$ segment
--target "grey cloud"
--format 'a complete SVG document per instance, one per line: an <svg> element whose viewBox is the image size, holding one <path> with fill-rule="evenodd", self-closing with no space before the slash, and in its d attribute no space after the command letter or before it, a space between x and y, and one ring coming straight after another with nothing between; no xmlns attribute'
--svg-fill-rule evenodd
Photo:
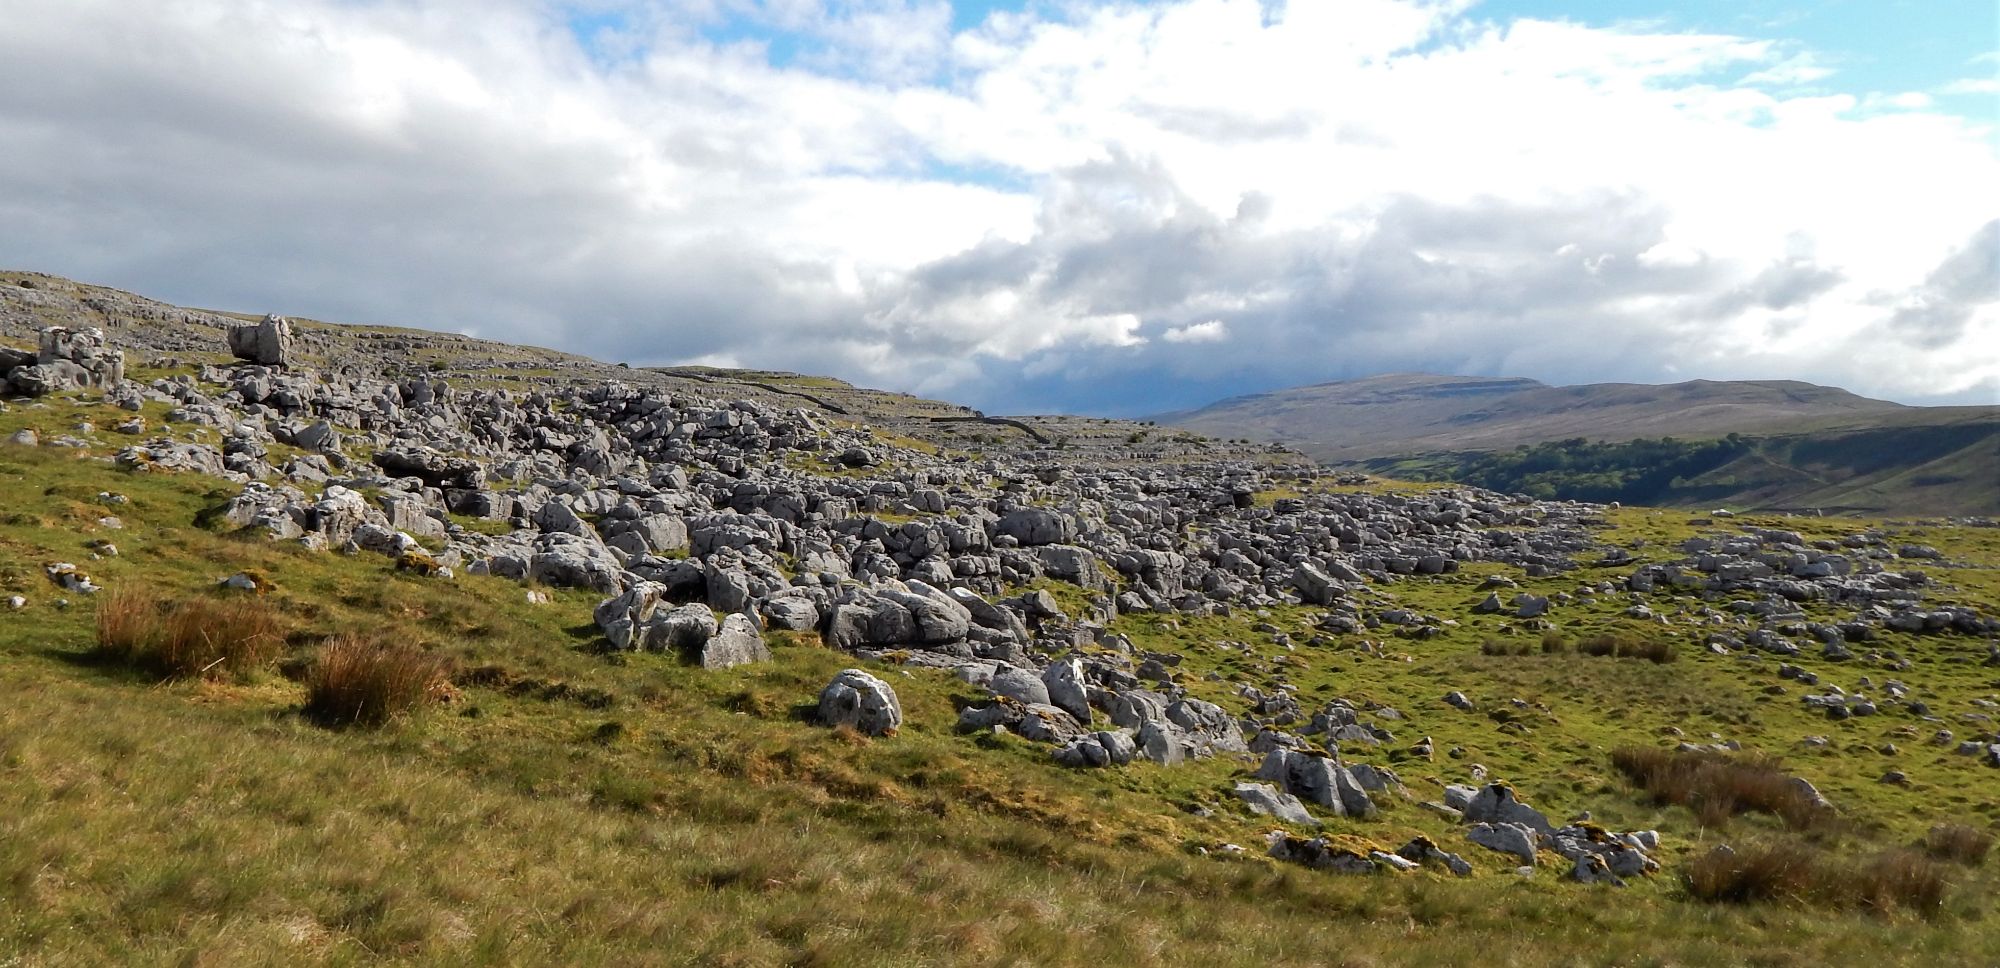
<svg viewBox="0 0 2000 968"><path fill-rule="evenodd" d="M1808 259L1790 259L1773 263L1743 285L1732 288L1715 298L1706 310L1713 316L1726 319L1754 306L1776 311L1788 310L1807 303L1845 281L1846 275L1839 270L1821 266Z"/></svg>
<svg viewBox="0 0 2000 968"><path fill-rule="evenodd" d="M1223 342L1054 350L1022 361L984 360L990 387L1050 385L1048 373L1088 385L1075 391L1125 413L1153 412L1202 402L1180 396L1176 383L1207 393L1224 376L1238 385L1274 386L1396 368L1492 372L1527 366L1556 376L1666 378L1674 356L1658 350L1677 345L1705 323L1700 307L1718 283L1721 266L1646 267L1637 256L1660 240L1665 216L1639 195L1585 196L1533 206L1486 198L1457 206L1404 197L1388 205L1358 241L1332 227L1271 236L1257 229L1254 218L1225 218L1203 211L1140 167L1132 182L1146 187L1135 194L1075 192L1063 202L1076 211L1023 245L989 244L913 273L911 299L933 305L969 289L1026 292L1032 304L1138 314L1155 337L1169 327L1219 318L1230 334ZM1682 307L1674 313L1641 316L1618 306L1637 296L1659 297ZM1086 184L1105 175L1102 164L1077 179ZM1102 387L1109 380L1129 385L1123 394ZM1581 345L1572 336L1581 327L1593 335ZM1138 379L1141 374L1171 374L1175 380ZM1064 231L1063 224L1092 226L1088 232Z"/></svg>
<svg viewBox="0 0 2000 968"><path fill-rule="evenodd" d="M727 59L667 30L651 50L589 73L559 56L520 67L614 105L625 127L601 139L554 137L515 116L468 110L416 84L395 89L386 119L356 119L346 91L300 51L247 35L228 58L214 56L215 37L162 26L157 4L126 17L105 3L95 21L28 11L0 33L0 90L23 92L0 104L0 264L55 271L200 306L465 330L643 364L720 357L950 395L986 409L1155 412L1249 390L1399 369L1526 374L1549 380L1673 379L1727 317L1758 306L1801 318L1842 276L1807 259L1752 265L1649 265L1639 256L1665 238L1670 212L1639 189L1520 200L1372 195L1329 223L1276 232L1273 199L1248 192L1233 211L1210 211L1183 191L1166 162L1111 146L1099 159L1037 179L1039 219L1024 241L993 238L901 273L878 269L842 286L836 256L773 244L765 218L806 194L799 172L903 170L934 154L921 138L849 101L869 94L831 79L728 76ZM1893 326L1920 345L1947 345L2000 286L2000 223L1991 224L1901 301ZM1292 137L1302 122L1287 114L1236 116L1157 105L1153 121L1212 142ZM1072 337L1012 360L993 353L995 326L1024 346L1082 316L1137 315L1146 344L1091 347ZM771 108L792 81L813 86L800 103L854 107L851 121L785 116ZM873 1L832 7L837 16L910 16L934 27L940 6ZM1220 342L1170 344L1160 333L1214 319L1227 326ZM630 184L633 154L651 160L666 187L641 202ZM461 55L490 65L522 50L470 36ZM1019 301L1005 319L983 320L965 306L999 294ZM1389 144L1363 126L1336 124L1337 140ZM895 71L921 71L926 40Z"/></svg>
<svg viewBox="0 0 2000 968"><path fill-rule="evenodd" d="M1937 349L1959 341L1978 306L2000 301L2000 219L1984 224L1964 246L1945 259L1920 285L1902 297L1888 323L1891 331L1914 346Z"/></svg>

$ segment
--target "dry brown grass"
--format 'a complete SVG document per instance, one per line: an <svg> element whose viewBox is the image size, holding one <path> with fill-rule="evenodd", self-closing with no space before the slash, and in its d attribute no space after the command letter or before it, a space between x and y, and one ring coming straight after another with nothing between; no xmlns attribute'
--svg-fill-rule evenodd
<svg viewBox="0 0 2000 968"><path fill-rule="evenodd" d="M159 625L161 618L161 603L155 596L135 588L120 588L98 596L95 616L96 640L100 654L123 661L129 661L142 652Z"/></svg>
<svg viewBox="0 0 2000 968"><path fill-rule="evenodd" d="M1664 640L1637 641L1633 640L1622 640L1618 643L1615 654L1619 658L1628 658L1641 659L1658 664L1668 664L1677 660L1678 654L1672 643Z"/></svg>
<svg viewBox="0 0 2000 968"><path fill-rule="evenodd" d="M1599 634L1586 637L1577 642L1576 651L1580 654L1597 657L1612 657L1622 659L1640 659L1659 664L1667 664L1678 660L1678 654L1672 643L1662 640L1638 640L1610 634Z"/></svg>
<svg viewBox="0 0 2000 968"><path fill-rule="evenodd" d="M1899 849L1885 852L1863 862L1850 870L1837 872L1837 884L1846 886L1851 902L1861 906L1884 911L1907 910L1928 915L1940 911L1949 888L1949 877L1943 865L1914 850Z"/></svg>
<svg viewBox="0 0 2000 968"><path fill-rule="evenodd" d="M1629 639L1609 634L1601 634L1584 637L1573 644L1559 632L1549 631L1540 638L1539 650L1542 655L1559 655L1574 652L1585 656L1648 660L1659 665L1677 661L1678 654L1672 643L1666 641ZM1534 653L1536 647L1530 642L1514 642L1488 637L1481 644L1481 653L1490 656L1527 656Z"/></svg>
<svg viewBox="0 0 2000 968"><path fill-rule="evenodd" d="M1717 848L1685 864L1679 878L1688 897L1708 903L1747 904L1769 902L1798 903L1889 912L1908 911L1928 916L1941 911L1950 883L1944 866L1912 850L1890 850L1860 860L1840 859L1795 842L1759 844L1741 849Z"/></svg>
<svg viewBox="0 0 2000 968"><path fill-rule="evenodd" d="M200 596L172 604L140 588L111 592L97 604L96 629L99 654L169 678L208 677L244 673L269 663L284 642L284 624L278 613L259 599L243 596L218 597Z"/></svg>
<svg viewBox="0 0 2000 968"><path fill-rule="evenodd" d="M1798 831L1830 823L1832 812L1817 803L1773 760L1760 757L1739 758L1708 752L1691 752L1631 747L1615 750L1611 758L1616 769L1659 802L1689 807L1704 826L1720 826L1736 814L1753 811L1773 814Z"/></svg>
<svg viewBox="0 0 2000 968"><path fill-rule="evenodd" d="M1682 887L1691 898L1705 902L1739 904L1785 900L1805 900L1815 881L1815 860L1809 851L1795 845L1761 845L1742 849L1718 848L1689 861L1681 871Z"/></svg>
<svg viewBox="0 0 2000 968"><path fill-rule="evenodd" d="M440 659L415 647L350 636L336 636L322 646L307 676L305 713L314 720L330 726L378 725L444 697L450 688L446 667Z"/></svg>
<svg viewBox="0 0 2000 968"><path fill-rule="evenodd" d="M1968 825L1956 823L1948 823L1933 827L1927 834L1923 843L1924 850L1933 857L1973 867L1981 865L1992 848L1995 839L1992 834Z"/></svg>

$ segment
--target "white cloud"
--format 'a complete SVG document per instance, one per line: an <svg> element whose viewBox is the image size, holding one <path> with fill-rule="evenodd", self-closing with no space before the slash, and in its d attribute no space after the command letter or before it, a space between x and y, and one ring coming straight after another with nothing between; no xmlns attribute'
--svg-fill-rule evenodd
<svg viewBox="0 0 2000 968"><path fill-rule="evenodd" d="M1988 77L1986 78L1967 78L1950 82L1939 89L1941 94L1986 95L2000 94L2000 79Z"/></svg>
<svg viewBox="0 0 2000 968"><path fill-rule="evenodd" d="M1074 400L1010 397L1017 375L1059 395L1073 378L1142 410L1149 394L1256 388L1389 369L1507 370L1554 380L1788 376L1910 398L2000 384L2000 358L1965 348L2000 323L1930 279L2000 211L1993 123L1946 113L1919 92L1841 93L1817 55L1781 40L1491 18L1465 2L1263 3L1252 0L1050 5L951 36L948 5L913 1L588 0L620 17L581 47L552 1L185 0L170 5L73 0L11 10L0 44L0 133L0 260L207 305L459 329L641 362L726 358L1047 411ZM789 61L773 66L772 30L793 31ZM735 21L763 33L715 33Z"/></svg>
<svg viewBox="0 0 2000 968"><path fill-rule="evenodd" d="M1162 339L1169 343L1209 343L1220 342L1228 338L1228 327L1220 320L1210 320L1203 322L1169 329L1162 334Z"/></svg>

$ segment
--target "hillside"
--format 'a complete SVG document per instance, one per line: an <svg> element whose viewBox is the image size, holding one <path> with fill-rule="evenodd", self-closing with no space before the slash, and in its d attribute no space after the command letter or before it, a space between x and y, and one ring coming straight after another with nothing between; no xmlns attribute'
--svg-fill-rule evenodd
<svg viewBox="0 0 2000 968"><path fill-rule="evenodd" d="M2000 807L2000 529L1931 518L1710 517L1331 474L1303 459L1078 418L1034 418L1021 427L931 421L945 405L769 371L645 370L437 334L209 314L39 279L33 289L1 284L0 597L0 960L29 964L1440 964L1977 963L1992 953Z"/></svg>
<svg viewBox="0 0 2000 968"><path fill-rule="evenodd" d="M442 379L464 388L529 390L604 379L664 391L741 399L781 408L812 406L837 425L868 426L903 441L923 440L969 452L991 451L1054 460L1139 461L1203 457L1257 457L1264 447L1235 447L1198 435L1120 419L1048 415L991 418L965 407L895 392L855 387L837 379L771 371L686 367L637 368L551 350L405 326L337 324L291 316L300 362L336 373L369 373L392 379ZM96 326L133 351L135 364L162 363L173 365L227 362L224 334L229 327L258 320L261 315L174 306L131 293L26 270L0 270L0 340L31 347L42 326Z"/></svg>
<svg viewBox="0 0 2000 968"><path fill-rule="evenodd" d="M2000 514L2000 412L2000 407L1912 407L1860 397L1843 390L1787 381L1694 381L1671 385L1599 384L1556 388L1525 379L1480 379L1426 375L1390 375L1233 398L1199 410L1162 416L1160 422L1219 437L1276 440L1325 462L1423 480L1507 481L1479 475L1488 455L1574 440L1611 443L1667 437L1696 442L1737 435L1751 439L1739 449L1669 485L1600 499L1640 500L1665 505L1877 513ZM1601 494L1580 478L1546 496ZM1547 448L1522 456L1538 462Z"/></svg>

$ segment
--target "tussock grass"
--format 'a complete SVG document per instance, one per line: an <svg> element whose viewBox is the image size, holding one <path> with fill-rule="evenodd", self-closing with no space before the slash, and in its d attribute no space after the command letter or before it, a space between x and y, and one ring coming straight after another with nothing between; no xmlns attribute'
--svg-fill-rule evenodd
<svg viewBox="0 0 2000 968"><path fill-rule="evenodd" d="M1941 910L1951 882L1944 866L1916 851L1897 848L1859 859L1840 858L1796 842L1775 842L1738 849L1719 847L1688 862L1681 871L1680 883L1689 898L1707 903L1740 904L1780 902L1843 908L1860 908L1881 912L1910 911L1928 916Z"/></svg>
<svg viewBox="0 0 2000 968"><path fill-rule="evenodd" d="M245 673L271 662L283 644L284 625L278 613L261 600L244 596L219 597L199 596L173 604L142 588L129 588L111 592L99 601L96 616L96 636L99 655L167 678L210 677Z"/></svg>
<svg viewBox="0 0 2000 968"><path fill-rule="evenodd" d="M1795 844L1770 844L1737 849L1719 847L1688 862L1680 872L1682 886L1690 897L1703 902L1738 904L1804 899L1813 887L1817 873L1815 858L1809 851Z"/></svg>
<svg viewBox="0 0 2000 968"><path fill-rule="evenodd" d="M1559 632L1549 631L1539 641L1539 652L1544 655L1561 655L1573 652L1587 656L1645 660L1659 665L1677 661L1678 653L1673 644L1665 640L1625 638L1609 634L1587 636L1573 644ZM1489 656L1527 656L1535 653L1535 646L1525 642L1511 642L1487 636L1481 643L1481 654Z"/></svg>
<svg viewBox="0 0 2000 968"><path fill-rule="evenodd" d="M1659 664L1674 663L1678 658L1677 650L1671 642L1657 639L1639 639L1610 634L1599 634L1582 638L1575 647L1578 653L1595 657L1610 657L1622 659L1639 659Z"/></svg>
<svg viewBox="0 0 2000 968"><path fill-rule="evenodd" d="M1704 826L1719 827L1738 814L1755 811L1777 816L1791 829L1802 830L1825 825L1831 821L1830 811L1816 803L1774 760L1760 757L1733 757L1711 752L1687 752L1626 746L1613 752L1612 764L1633 783L1650 794L1657 802L1689 807Z"/></svg>
<svg viewBox="0 0 2000 968"><path fill-rule="evenodd" d="M442 698L450 684L443 661L417 648L353 636L335 636L321 647L308 673L305 714L316 721L329 726L376 726Z"/></svg>
<svg viewBox="0 0 2000 968"><path fill-rule="evenodd" d="M1974 867L1984 862L1994 843L1994 835L1966 824L1950 823L1933 827L1927 834L1923 843L1924 851L1935 858Z"/></svg>
<svg viewBox="0 0 2000 968"><path fill-rule="evenodd" d="M1672 643L1662 640L1649 640L1643 641L1621 640L1617 647L1616 654L1618 658L1630 658L1641 659L1658 664L1668 664L1677 660L1678 653Z"/></svg>

